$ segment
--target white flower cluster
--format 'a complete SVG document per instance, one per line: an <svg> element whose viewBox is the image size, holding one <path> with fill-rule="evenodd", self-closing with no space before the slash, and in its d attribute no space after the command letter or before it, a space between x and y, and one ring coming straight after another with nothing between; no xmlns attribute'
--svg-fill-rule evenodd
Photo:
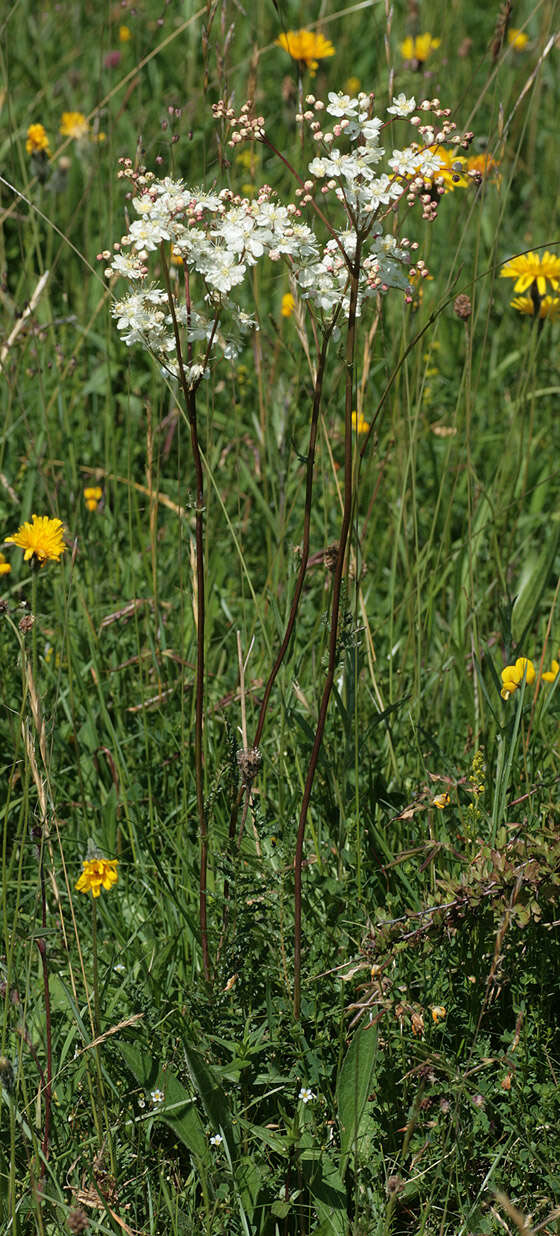
<svg viewBox="0 0 560 1236"><path fill-rule="evenodd" d="M434 217L432 185L442 164L436 146L454 130L438 100L420 104L420 111L434 110L440 128L422 124L414 99L400 94L387 109L388 120L373 116L373 95L330 93L327 105L309 95L298 121L308 124L319 150L308 166L309 178L296 191L296 203L282 204L269 186L263 186L254 199L243 198L226 189L215 193L187 187L183 181L134 170L130 160L122 160L120 174L132 183L132 204L136 217L112 254L106 251L99 256L109 263L106 274L126 277L132 285L128 294L114 303L113 312L127 346L140 342L156 355L167 373L178 376L177 335L178 331L187 381L192 388L200 382L217 350L230 361L238 355L243 334L257 324L232 301L232 292L241 287L250 268L263 259L288 263L294 286L324 320L348 311L352 268L359 243L358 314L363 300L398 287L408 296L410 276L428 273L421 262L411 266L411 250L418 247L394 236L394 213L403 197L410 206L420 196L426 217ZM400 117L410 122L421 139L386 156L380 137ZM260 117L254 134L247 110L237 119L225 105L217 105L214 111L232 124L234 145L248 132L255 140L267 141ZM150 262L158 262L161 273L166 265L179 277L156 285L149 280ZM332 197L338 215L342 207L344 222L335 224L326 209ZM324 110L335 122L331 130L324 131L319 116ZM380 224L389 215L392 227L385 233ZM315 225L314 229L301 218L305 209ZM329 233L326 242L320 243L317 232ZM169 283L175 284L170 303Z"/></svg>

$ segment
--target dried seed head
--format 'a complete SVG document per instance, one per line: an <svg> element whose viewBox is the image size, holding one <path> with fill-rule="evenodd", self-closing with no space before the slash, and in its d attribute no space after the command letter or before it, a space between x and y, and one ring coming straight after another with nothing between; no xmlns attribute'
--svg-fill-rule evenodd
<svg viewBox="0 0 560 1236"><path fill-rule="evenodd" d="M21 633L25 634L31 630L34 624L35 620L33 614L23 615L18 624L18 628Z"/></svg>
<svg viewBox="0 0 560 1236"><path fill-rule="evenodd" d="M89 1227L89 1219L87 1213L80 1207L76 1207L69 1211L67 1218L67 1224L68 1228L71 1233L81 1233L86 1231Z"/></svg>
<svg viewBox="0 0 560 1236"><path fill-rule="evenodd" d="M240 771L242 780L244 784L248 785L252 784L260 769L262 764L262 755L260 751L256 746L249 748L244 748L237 751L237 761Z"/></svg>
<svg viewBox="0 0 560 1236"><path fill-rule="evenodd" d="M459 294L454 301L454 312L459 319L466 321L470 318L472 311L472 305L469 297L464 294Z"/></svg>

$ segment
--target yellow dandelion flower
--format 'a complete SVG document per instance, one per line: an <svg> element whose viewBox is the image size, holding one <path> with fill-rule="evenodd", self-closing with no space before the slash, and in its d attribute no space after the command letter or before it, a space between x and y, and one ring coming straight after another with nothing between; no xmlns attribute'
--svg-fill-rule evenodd
<svg viewBox="0 0 560 1236"><path fill-rule="evenodd" d="M544 296L547 290L547 280L551 285L553 289L557 290L560 284L560 259L546 249L542 255L532 251L513 257L501 267L500 277L515 278L514 292L522 293L528 290L535 281L539 295Z"/></svg>
<svg viewBox="0 0 560 1236"><path fill-rule="evenodd" d="M281 311L282 316L287 318L292 315L295 307L295 300L293 294L288 292L284 294L282 298Z"/></svg>
<svg viewBox="0 0 560 1236"><path fill-rule="evenodd" d="M448 792L444 792L432 799L432 804L439 809L443 809L449 805L450 801L450 796Z"/></svg>
<svg viewBox="0 0 560 1236"><path fill-rule="evenodd" d="M538 312L538 316L541 320L547 318L554 321L560 318L560 298L548 296L544 296L540 302ZM535 317L535 303L531 296L520 296L514 298L509 304L519 312L526 315Z"/></svg>
<svg viewBox="0 0 560 1236"><path fill-rule="evenodd" d="M408 37L400 44L400 50L404 59L412 62L416 61L420 65L426 61L432 52L440 46L441 40L437 38L433 38L430 33L425 33L414 38Z"/></svg>
<svg viewBox="0 0 560 1236"><path fill-rule="evenodd" d="M445 1019L446 1015L446 1010L444 1006L433 1006L431 1009L432 1018L435 1024L438 1024L439 1021Z"/></svg>
<svg viewBox="0 0 560 1236"><path fill-rule="evenodd" d="M132 38L132 33L130 29L127 25L123 24L119 26L119 41L122 43L128 42Z"/></svg>
<svg viewBox="0 0 560 1236"><path fill-rule="evenodd" d="M557 676L560 671L560 665L557 660L553 659L551 666L551 670L542 673L542 680L550 683L555 681ZM1 566L0 569L1 572Z"/></svg>
<svg viewBox="0 0 560 1236"><path fill-rule="evenodd" d="M84 498L87 509L92 512L97 510L103 496L103 492L102 488L98 486L92 487L85 487L83 491Z"/></svg>
<svg viewBox="0 0 560 1236"><path fill-rule="evenodd" d="M3 553L0 552L0 576L8 574L11 572L11 565L6 559Z"/></svg>
<svg viewBox="0 0 560 1236"><path fill-rule="evenodd" d="M29 125L27 132L26 149L28 154L34 155L39 154L50 155L49 140L44 126L40 123Z"/></svg>
<svg viewBox="0 0 560 1236"><path fill-rule="evenodd" d="M118 874L116 870L119 860L108 860L100 858L83 860L83 871L75 886L76 890L86 894L91 891L94 898L100 897L101 887L109 892L118 879Z"/></svg>
<svg viewBox="0 0 560 1236"><path fill-rule="evenodd" d="M359 434L367 433L370 429L370 425L364 417L362 412L352 411L352 428Z"/></svg>
<svg viewBox="0 0 560 1236"><path fill-rule="evenodd" d="M61 117L60 132L62 136L80 140L89 137L90 131L89 124L84 114L80 112L64 112Z"/></svg>
<svg viewBox="0 0 560 1236"><path fill-rule="evenodd" d="M59 561L66 548L63 537L61 520L32 514L32 523L24 522L14 535L6 538L4 543L10 543L24 549L24 560L35 559L42 567L48 560Z"/></svg>
<svg viewBox="0 0 560 1236"><path fill-rule="evenodd" d="M508 43L516 52L520 52L524 50L529 41L529 35L525 32L513 27L508 30L507 38Z"/></svg>
<svg viewBox="0 0 560 1236"><path fill-rule="evenodd" d="M528 685L532 684L536 676L536 672L532 661L524 657L521 657L516 660L515 665L508 665L501 672L502 684L501 695L506 701L525 680Z"/></svg>
<svg viewBox="0 0 560 1236"><path fill-rule="evenodd" d="M332 43L321 34L305 29L300 29L296 31L290 30L285 33L281 33L275 41L277 45L283 48L294 60L310 69L312 76L316 73L319 60L335 55L335 49Z"/></svg>

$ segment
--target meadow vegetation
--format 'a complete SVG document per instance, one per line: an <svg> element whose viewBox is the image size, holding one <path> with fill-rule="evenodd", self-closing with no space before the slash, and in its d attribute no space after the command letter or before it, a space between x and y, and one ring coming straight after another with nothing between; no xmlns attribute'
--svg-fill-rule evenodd
<svg viewBox="0 0 560 1236"><path fill-rule="evenodd" d="M504 4L370 0L348 5L175 0L63 5L19 0L0 19L0 303L0 590L2 891L0 1093L0 1233L124 1233L128 1236L496 1236L560 1231L560 831L560 625L559 400L560 274L558 151L560 8L556 0Z"/></svg>

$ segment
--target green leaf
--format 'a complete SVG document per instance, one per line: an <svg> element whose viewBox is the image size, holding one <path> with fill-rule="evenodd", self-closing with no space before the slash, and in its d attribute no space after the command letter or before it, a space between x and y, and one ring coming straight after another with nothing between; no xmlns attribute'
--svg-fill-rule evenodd
<svg viewBox="0 0 560 1236"><path fill-rule="evenodd" d="M177 1136L195 1157L209 1163L211 1162L207 1140L202 1122L194 1106L195 1100L187 1092L173 1073L159 1068L156 1062L146 1052L127 1042L121 1042L117 1046L127 1066L140 1086L147 1091L161 1089L165 1095L165 1102L154 1111L154 1116L168 1124Z"/></svg>
<svg viewBox="0 0 560 1236"><path fill-rule="evenodd" d="M375 1023L361 1028L355 1033L342 1065L337 1084L337 1098L341 1143L341 1170L343 1176L351 1149L357 1146L358 1130L372 1082L372 1077L377 1054L377 1027Z"/></svg>

